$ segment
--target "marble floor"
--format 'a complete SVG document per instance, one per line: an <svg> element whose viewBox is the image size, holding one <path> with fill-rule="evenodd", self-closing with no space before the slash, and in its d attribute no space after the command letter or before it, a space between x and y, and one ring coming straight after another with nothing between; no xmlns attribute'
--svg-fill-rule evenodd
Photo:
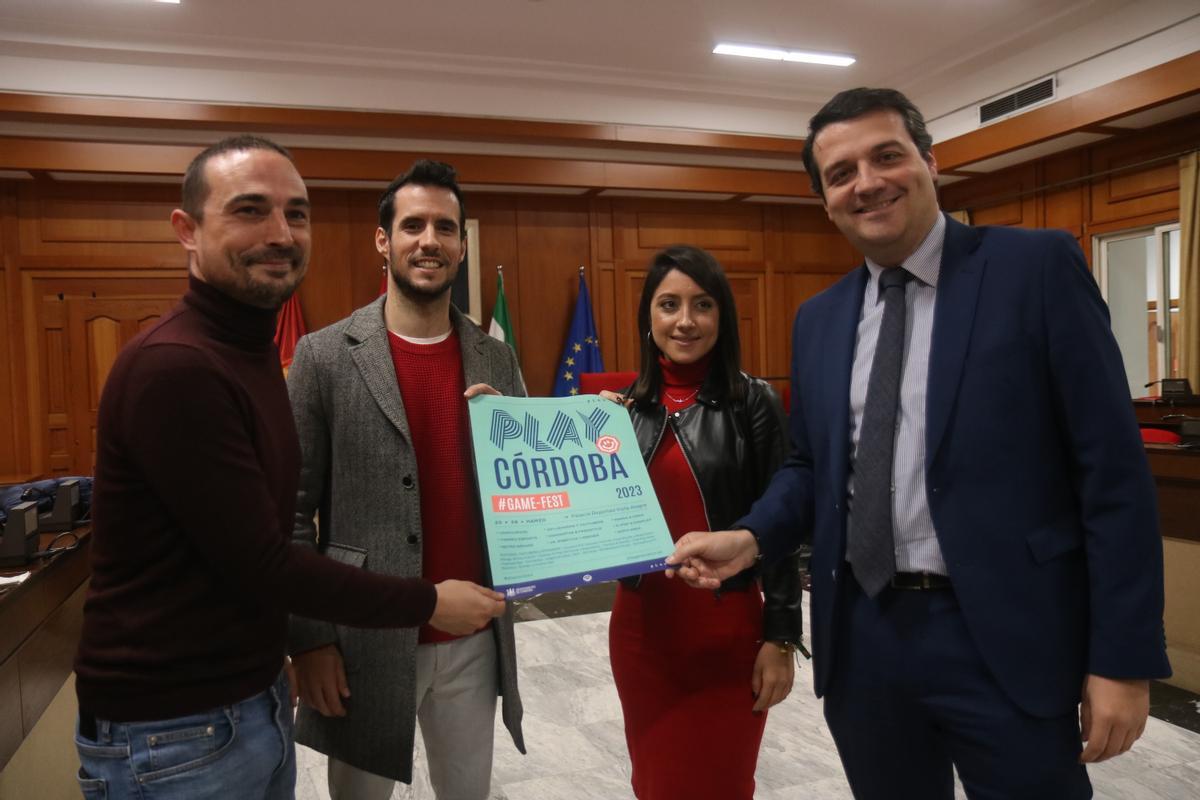
<svg viewBox="0 0 1200 800"><path fill-rule="evenodd" d="M497 720L492 800L633 800L619 704L612 682L607 653L607 611L553 617L529 605L517 612L524 621L516 627L527 755L521 757ZM838 800L851 798L833 744L812 690L810 664L799 669L793 694L770 712L756 776L758 800ZM1130 753L1091 769L1096 798L1103 800L1200 800L1200 734L1152 717L1141 740ZM299 770L296 795L299 800L328 800L324 757L304 747L298 747ZM424 756L419 742L413 786L398 785L392 797L404 800L434 800L423 770Z"/></svg>

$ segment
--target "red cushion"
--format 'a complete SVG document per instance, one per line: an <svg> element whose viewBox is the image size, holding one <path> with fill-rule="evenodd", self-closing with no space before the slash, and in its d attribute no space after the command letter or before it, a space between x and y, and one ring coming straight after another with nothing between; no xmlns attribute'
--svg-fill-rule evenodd
<svg viewBox="0 0 1200 800"><path fill-rule="evenodd" d="M1178 444L1181 440L1180 434L1172 431L1157 428L1141 427L1141 433L1144 443L1155 443Z"/></svg>
<svg viewBox="0 0 1200 800"><path fill-rule="evenodd" d="M630 386L635 380L638 374L633 371L623 372L580 373L580 382L581 392L585 394L597 394L602 390L619 391Z"/></svg>

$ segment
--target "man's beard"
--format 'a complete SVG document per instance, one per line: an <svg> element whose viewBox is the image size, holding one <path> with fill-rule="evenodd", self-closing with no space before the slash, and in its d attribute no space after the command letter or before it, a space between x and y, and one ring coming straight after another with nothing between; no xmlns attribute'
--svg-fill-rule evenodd
<svg viewBox="0 0 1200 800"><path fill-rule="evenodd" d="M404 272L396 268L396 259L389 259L388 268L390 279L397 289L406 299L415 304L424 305L432 304L438 301L450 291L457 275L457 267L448 265L444 267L446 278L441 285L418 285L413 283Z"/></svg>
<svg viewBox="0 0 1200 800"><path fill-rule="evenodd" d="M264 309L278 309L294 294L307 271L308 253L299 247L276 247L259 249L236 254L230 253L225 254L226 266L220 269L199 268L202 279L240 303ZM291 269L287 277L282 279L259 279L251 270L257 262L285 260L291 263Z"/></svg>
<svg viewBox="0 0 1200 800"><path fill-rule="evenodd" d="M301 276L293 281L284 285L274 284L263 284L248 280L240 289L242 296L238 299L247 304L262 308L279 308L292 296L299 287Z"/></svg>
<svg viewBox="0 0 1200 800"><path fill-rule="evenodd" d="M240 254L238 258L238 265L242 279L236 289L238 299L245 303L263 308L279 308L294 294L306 273L307 267L307 259L302 251L295 247L276 247L252 251ZM250 271L253 265L262 261L284 260L290 261L292 265L290 279L282 283L274 280L268 281L256 281Z"/></svg>

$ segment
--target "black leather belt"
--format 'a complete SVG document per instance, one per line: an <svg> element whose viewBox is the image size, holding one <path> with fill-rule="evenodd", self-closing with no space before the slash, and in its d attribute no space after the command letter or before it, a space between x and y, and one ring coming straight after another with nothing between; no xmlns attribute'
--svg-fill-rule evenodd
<svg viewBox="0 0 1200 800"><path fill-rule="evenodd" d="M953 588L950 579L946 576L938 574L922 572L899 572L894 575L890 583L891 588L899 590L917 591L936 590L949 590Z"/></svg>

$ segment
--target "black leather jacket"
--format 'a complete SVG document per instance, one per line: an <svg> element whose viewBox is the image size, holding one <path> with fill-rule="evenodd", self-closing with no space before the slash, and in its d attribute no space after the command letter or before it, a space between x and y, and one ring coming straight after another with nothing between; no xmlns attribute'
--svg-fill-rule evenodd
<svg viewBox="0 0 1200 800"><path fill-rule="evenodd" d="M785 457L787 445L786 425L781 403L769 383L741 374L748 386L745 403L724 402L707 383L700 390L694 404L667 417L665 407L658 403L632 405L630 415L644 462L649 463L669 422L700 489L710 530L723 530L747 513ZM800 555L796 551L769 568L763 577L764 605L764 640L799 644L803 628L801 605ZM719 591L747 590L758 575L758 567L753 567L726 580ZM630 588L637 587L640 577L621 581Z"/></svg>

